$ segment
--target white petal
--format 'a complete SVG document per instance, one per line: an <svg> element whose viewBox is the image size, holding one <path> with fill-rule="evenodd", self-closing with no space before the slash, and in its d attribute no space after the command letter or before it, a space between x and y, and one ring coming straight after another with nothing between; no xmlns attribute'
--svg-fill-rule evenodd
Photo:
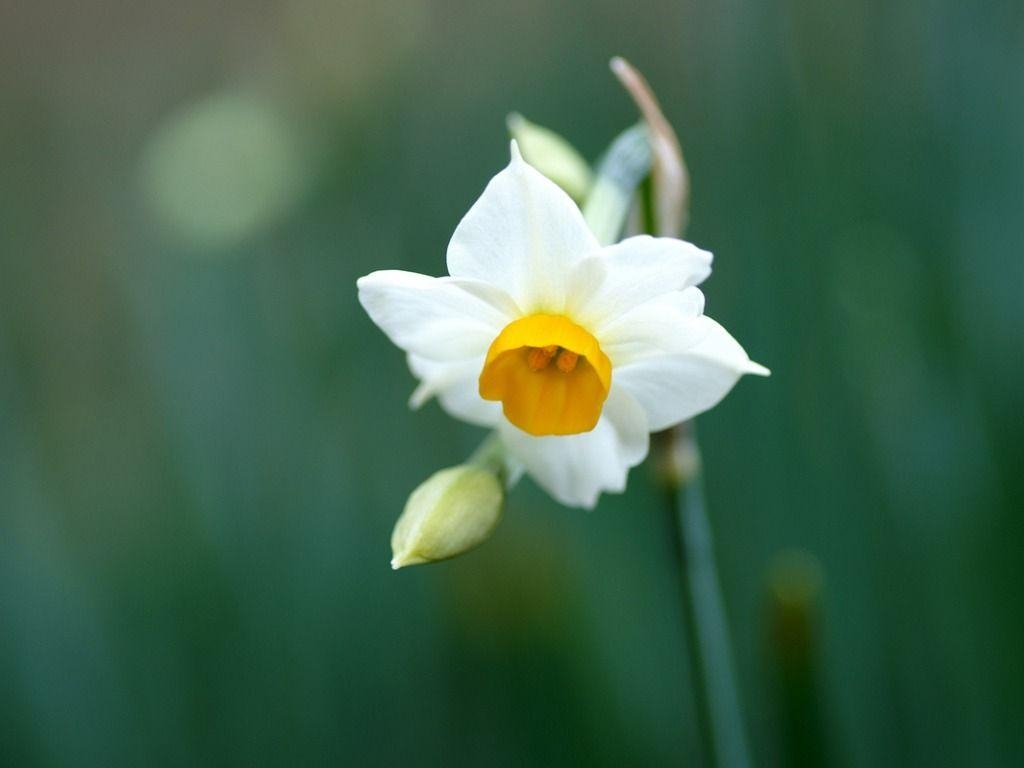
<svg viewBox="0 0 1024 768"><path fill-rule="evenodd" d="M482 354L506 324L520 313L509 297L500 290L480 281L430 277L415 273L393 270L373 272L357 281L360 301L371 318L398 347L422 357L437 360L461 360Z"/></svg>
<svg viewBox="0 0 1024 768"><path fill-rule="evenodd" d="M597 251L600 247L577 207L564 191L522 160L514 143L511 163L490 181L485 190L458 225L448 246L447 262L450 275L486 281L501 288L513 298L525 313L544 311L558 313L563 312L568 273L578 260Z"/></svg>
<svg viewBox="0 0 1024 768"><path fill-rule="evenodd" d="M410 368L421 381L410 399L410 406L417 409L432 397L436 396L444 410L454 417L476 425L492 427L502 420L501 403L483 400L478 393L478 379L484 363L484 355L457 362L440 362L409 354L408 359Z"/></svg>
<svg viewBox="0 0 1024 768"><path fill-rule="evenodd" d="M520 462L540 486L558 501L569 506L594 507L601 492L622 492L625 488L629 469L643 461L648 451L649 438L647 422L642 407L627 393L614 384L597 425L591 432L568 436L533 437L503 420L500 427L502 438L511 455Z"/></svg>
<svg viewBox="0 0 1024 768"><path fill-rule="evenodd" d="M661 430L688 419L716 405L731 390L742 374L770 375L767 369L751 361L739 343L720 324L703 315L694 322L704 328L703 339L684 353L651 355L614 369L613 382L627 391L643 406L652 431Z"/></svg>
<svg viewBox="0 0 1024 768"><path fill-rule="evenodd" d="M640 305L666 293L697 285L707 278L711 271L712 254L682 240L641 235L607 247L577 264L570 278L572 292L568 308L569 314L586 326L598 328Z"/></svg>
<svg viewBox="0 0 1024 768"><path fill-rule="evenodd" d="M608 355L616 369L633 361L654 355L681 353L701 342L711 329L700 320L704 305L704 294L694 286L681 291L674 291L658 297L639 306L600 328L597 333L602 350Z"/></svg>

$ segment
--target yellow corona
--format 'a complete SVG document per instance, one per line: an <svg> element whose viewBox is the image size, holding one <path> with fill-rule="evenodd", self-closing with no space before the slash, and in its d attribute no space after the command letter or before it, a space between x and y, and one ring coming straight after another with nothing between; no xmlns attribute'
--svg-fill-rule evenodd
<svg viewBox="0 0 1024 768"><path fill-rule="evenodd" d="M612 365L593 335L579 325L562 315L532 314L518 319L508 324L490 346L479 380L479 393L484 400L501 401L504 415L514 425L533 436L566 435L588 432L596 426L611 387Z"/></svg>

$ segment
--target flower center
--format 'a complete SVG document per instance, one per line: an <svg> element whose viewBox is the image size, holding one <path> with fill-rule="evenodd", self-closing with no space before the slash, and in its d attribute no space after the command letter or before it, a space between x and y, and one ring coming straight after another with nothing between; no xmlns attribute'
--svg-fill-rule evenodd
<svg viewBox="0 0 1024 768"><path fill-rule="evenodd" d="M485 400L502 401L505 417L519 428L535 436L576 434L589 431L596 426L610 388L612 366L592 334L562 315L534 314L516 320L506 326L490 346L479 380L479 393Z"/></svg>

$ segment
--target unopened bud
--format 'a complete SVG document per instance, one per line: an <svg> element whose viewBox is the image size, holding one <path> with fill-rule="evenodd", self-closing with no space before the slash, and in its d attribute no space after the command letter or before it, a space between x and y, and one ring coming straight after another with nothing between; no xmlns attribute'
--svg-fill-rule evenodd
<svg viewBox="0 0 1024 768"><path fill-rule="evenodd" d="M524 159L537 170L557 184L577 202L584 200L589 192L592 181L592 174L588 164L574 147L565 139L553 131L531 122L518 113L508 115L507 126L512 136L518 143Z"/></svg>
<svg viewBox="0 0 1024 768"><path fill-rule="evenodd" d="M503 486L494 473L483 467L471 464L465 464L438 471L413 491L393 531L391 541L393 556L391 564L394 569L410 565L439 561L459 555L479 545L490 536L501 517L504 499Z"/></svg>

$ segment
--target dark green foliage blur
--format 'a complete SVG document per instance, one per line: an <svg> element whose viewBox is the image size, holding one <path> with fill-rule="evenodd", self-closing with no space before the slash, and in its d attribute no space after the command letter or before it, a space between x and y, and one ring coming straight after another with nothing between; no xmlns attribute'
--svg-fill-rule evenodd
<svg viewBox="0 0 1024 768"><path fill-rule="evenodd" d="M1016 2L836 0L618 3L320 0L9 3L0 8L0 766L488 765L694 765L697 742L668 523L645 466L633 471L627 495L605 497L594 513L559 508L526 480L515 491L492 541L452 563L390 572L388 535L408 493L435 469L460 462L484 436L430 406L413 413L405 405L414 384L402 358L356 305L355 278L386 267L442 274L446 242L459 218L509 156L503 118L513 109L568 136L592 160L637 114L606 66L619 53L645 72L680 134L694 180L690 238L717 255L707 307L774 376L743 380L719 408L699 418L708 496L752 750L757 766L1011 766L1024 764L1024 312L1024 6Z"/></svg>

